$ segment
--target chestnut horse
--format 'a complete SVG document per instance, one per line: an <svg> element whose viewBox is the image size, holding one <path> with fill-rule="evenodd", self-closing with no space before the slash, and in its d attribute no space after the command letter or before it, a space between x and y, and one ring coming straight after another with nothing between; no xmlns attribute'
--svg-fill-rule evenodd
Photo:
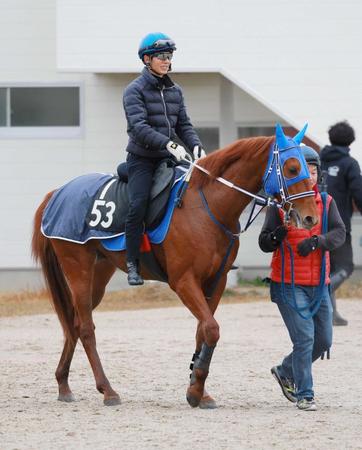
<svg viewBox="0 0 362 450"><path fill-rule="evenodd" d="M187 400L192 407L216 408L216 403L206 391L205 386L213 351L219 339L219 326L215 319L214 314L226 284L227 274L238 252L239 217L252 198L241 190L256 194L262 187L269 156L274 141L274 137L258 137L239 140L223 149L214 152L198 161L199 168L194 167L188 187L184 194L182 207L175 209L168 233L163 243L159 245L152 245L152 250L158 262L168 277L169 285L198 321L196 333L196 349L193 359L191 379L187 391ZM74 397L68 383L69 370L77 341L81 340L94 374L97 390L104 395L104 405L120 404L120 398L106 377L96 347L95 328L92 317L92 310L101 302L107 284L118 267L126 272L125 252L112 252L105 250L98 240L89 240L83 245L55 238L46 238L41 231L42 214L53 193L49 192L36 212L32 244L33 256L40 262L53 303L65 335L64 348L55 374L59 389L59 400L67 402L73 401ZM281 203L285 210L292 205L299 218L299 225L309 229L318 222L315 202L311 194L311 181L307 177L288 187L288 195L294 200ZM300 169L300 162L294 158L290 158L281 166L283 177L293 179ZM211 296L207 299L205 293L215 279L217 273L218 280ZM300 140L288 138L295 148L299 148ZM147 271L141 270L143 278L149 279ZM228 181L229 185L220 183L218 177ZM241 191L230 187L230 183L240 187ZM307 191L307 196L295 195Z"/></svg>

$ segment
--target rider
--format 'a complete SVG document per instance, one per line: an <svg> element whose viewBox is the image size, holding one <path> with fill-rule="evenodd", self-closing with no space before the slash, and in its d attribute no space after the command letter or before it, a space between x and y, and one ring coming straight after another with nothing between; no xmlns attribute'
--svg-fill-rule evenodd
<svg viewBox="0 0 362 450"><path fill-rule="evenodd" d="M265 252L273 252L271 267L271 300L277 304L293 344L293 350L279 365L272 368L271 372L278 382L286 398L297 405L299 409L308 411L316 409L314 397L312 374L312 361L317 360L332 344L332 307L328 289L329 277L329 252L343 244L345 237L345 227L333 198L328 196L326 201L328 224L327 232L323 234L322 230L323 202L317 188L317 182L320 175L320 159L318 153L310 147L302 146L302 152L307 162L319 213L319 223L309 230L298 228L292 225L283 223L283 212L274 206L268 208L263 226L259 238L259 246ZM320 281L323 251L326 251L326 270L325 279L318 299L314 299ZM311 317L310 305L313 300L322 301L315 314ZM294 262L294 287L292 277L292 253ZM299 307L304 318L296 311ZM289 254L288 245L293 249ZM293 305L294 297L297 307Z"/></svg>
<svg viewBox="0 0 362 450"><path fill-rule="evenodd" d="M165 34L159 32L147 34L142 40L139 46L138 55L145 66L140 76L129 84L124 91L123 104L127 120L127 131L130 138L126 149L128 153L127 160L129 206L125 231L126 238L128 281L130 285L139 285L144 283L139 271L139 259L141 238L144 230L144 220L148 204L148 199L155 170L163 161L171 156L180 161L186 157L187 153L184 147L175 141L178 137L192 152L195 160L206 155L201 142L188 117L181 88L171 80L168 73L171 69L171 60L176 49L175 42Z"/></svg>

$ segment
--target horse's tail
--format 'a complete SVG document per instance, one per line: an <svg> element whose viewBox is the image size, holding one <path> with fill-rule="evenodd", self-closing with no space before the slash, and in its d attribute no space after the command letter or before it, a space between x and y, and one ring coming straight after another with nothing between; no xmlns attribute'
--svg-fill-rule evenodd
<svg viewBox="0 0 362 450"><path fill-rule="evenodd" d="M43 212L53 192L49 192L35 213L33 234L32 239L32 254L36 262L40 262L45 279L47 287L51 295L53 305L63 329L65 335L71 342L75 342L76 337L74 327L74 309L71 298L71 294L62 270L49 238L45 237L41 231L41 224Z"/></svg>

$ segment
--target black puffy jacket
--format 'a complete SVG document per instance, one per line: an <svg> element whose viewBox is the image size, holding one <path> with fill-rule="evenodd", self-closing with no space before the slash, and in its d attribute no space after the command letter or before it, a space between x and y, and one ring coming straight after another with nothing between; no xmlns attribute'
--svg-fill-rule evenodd
<svg viewBox="0 0 362 450"><path fill-rule="evenodd" d="M353 211L352 199L362 214L362 177L360 167L357 161L349 154L350 150L349 147L344 147L332 145L328 145L323 148L320 154L321 158L321 163L322 169L328 172L327 182L328 192L334 199L336 203L342 219L345 224L347 233L351 231L351 218Z"/></svg>
<svg viewBox="0 0 362 450"><path fill-rule="evenodd" d="M131 153L146 157L157 158L170 157L169 153L166 149L166 144L170 141L179 138L188 149L192 150L195 145L202 145L193 127L187 114L181 88L172 82L171 78L166 75L161 78L152 75L145 66L140 76L133 81L126 87L123 97L123 103L128 125L127 129L129 140L126 150Z"/></svg>

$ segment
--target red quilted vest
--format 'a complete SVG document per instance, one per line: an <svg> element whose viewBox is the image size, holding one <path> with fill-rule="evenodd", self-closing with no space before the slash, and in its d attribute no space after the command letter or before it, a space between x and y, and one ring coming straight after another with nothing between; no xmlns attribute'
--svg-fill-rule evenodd
<svg viewBox="0 0 362 450"><path fill-rule="evenodd" d="M319 215L319 223L310 230L297 228L293 226L288 226L288 233L286 239L291 246L294 258L294 283L299 285L314 286L319 286L322 257L322 253L320 249L313 251L306 257L299 256L297 252L297 244L303 240L314 235L320 235L322 231L322 221L323 205L321 197L318 192L315 198ZM271 279L276 282L282 282L282 261L280 247L274 251L271 264ZM291 271L290 254L285 241L282 243L284 251L284 283L291 283ZM330 280L329 276L330 272L330 267L329 252L326 252L326 277L325 284L329 284ZM332 198L328 194L327 201L327 212ZM279 210L282 220L285 212Z"/></svg>

